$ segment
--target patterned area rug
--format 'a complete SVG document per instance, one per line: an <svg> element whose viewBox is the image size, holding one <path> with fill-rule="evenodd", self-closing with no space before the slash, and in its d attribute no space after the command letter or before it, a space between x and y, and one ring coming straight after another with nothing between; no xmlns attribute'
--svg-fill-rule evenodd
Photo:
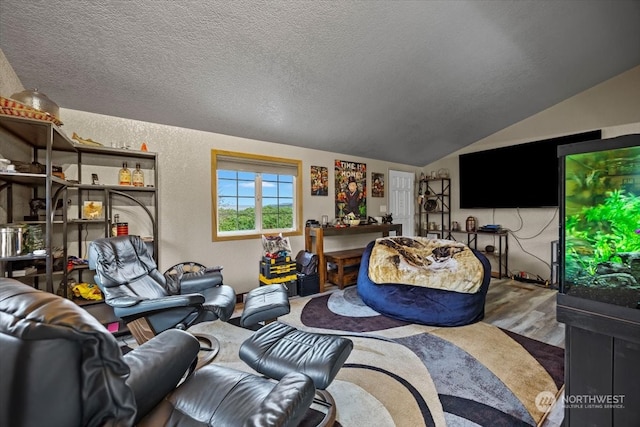
<svg viewBox="0 0 640 427"><path fill-rule="evenodd" d="M359 299L355 286L316 297L293 299L291 313L279 320L304 330L347 336L354 341L354 349L328 390L337 402L338 413L336 425L347 426L373 425L378 426L535 426L540 424L561 390L563 381L563 349L542 343L482 322L461 327L447 328L411 324L386 317L370 309ZM221 352L214 362L250 371L237 357L239 345L253 332L230 323L214 322L191 328L214 334L221 340Z"/></svg>

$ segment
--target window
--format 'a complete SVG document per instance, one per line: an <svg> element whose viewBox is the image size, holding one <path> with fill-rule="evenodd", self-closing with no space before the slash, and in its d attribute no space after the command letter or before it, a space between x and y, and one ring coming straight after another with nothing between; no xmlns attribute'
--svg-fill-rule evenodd
<svg viewBox="0 0 640 427"><path fill-rule="evenodd" d="M300 235L302 230L301 209L301 161L288 159L217 150L212 150L212 203L213 207L212 220L213 240L230 240L259 237L264 234Z"/></svg>

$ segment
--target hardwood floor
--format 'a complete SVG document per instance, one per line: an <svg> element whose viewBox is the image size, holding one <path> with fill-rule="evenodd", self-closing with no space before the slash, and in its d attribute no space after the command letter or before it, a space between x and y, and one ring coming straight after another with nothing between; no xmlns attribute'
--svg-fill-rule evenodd
<svg viewBox="0 0 640 427"><path fill-rule="evenodd" d="M564 324L556 322L556 304L557 290L520 282L509 279L492 279L487 295L485 306L485 316L484 321L519 334L556 346L564 348L564 341L565 331Z"/></svg>
<svg viewBox="0 0 640 427"><path fill-rule="evenodd" d="M556 321L556 302L557 290L551 289L507 279L492 279L487 295L485 306L485 322L549 344L564 348L565 325ZM557 403L542 423L540 427L561 427L564 419L564 408L562 402L564 392L562 392Z"/></svg>

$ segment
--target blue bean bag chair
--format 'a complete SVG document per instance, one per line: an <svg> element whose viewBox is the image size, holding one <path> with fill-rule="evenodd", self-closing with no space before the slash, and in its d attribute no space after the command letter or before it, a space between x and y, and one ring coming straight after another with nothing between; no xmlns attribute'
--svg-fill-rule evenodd
<svg viewBox="0 0 640 427"><path fill-rule="evenodd" d="M357 283L357 292L364 303L376 311L389 317L414 323L437 326L459 326L478 322L484 318L484 310L485 300L491 277L491 266L487 258L480 252L469 248L481 263L484 270L481 285L475 293L466 293L420 286L392 283L374 283L369 276L369 268L371 253L376 241L372 241L367 246L362 256Z"/></svg>

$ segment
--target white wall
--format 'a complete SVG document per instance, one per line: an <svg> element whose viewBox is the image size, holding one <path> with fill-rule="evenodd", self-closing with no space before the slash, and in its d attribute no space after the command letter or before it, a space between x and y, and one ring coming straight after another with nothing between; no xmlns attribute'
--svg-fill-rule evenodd
<svg viewBox="0 0 640 427"><path fill-rule="evenodd" d="M458 189L458 154L540 140L602 128L603 139L631 133L640 133L640 65L535 115L500 131L425 167L425 173L442 168L449 169L452 180L452 221L459 221L463 228L467 216L476 216L479 225L488 224L499 224L513 232L509 237L509 271L516 273L522 270L549 280L550 276L551 241L559 238L558 208L522 209L460 209ZM502 177L499 170L486 172L493 177L494 186L486 191L516 191L511 189L512 185ZM479 241L479 249L488 244L498 245L494 237L488 236ZM557 171L541 171L541 173L557 173Z"/></svg>

